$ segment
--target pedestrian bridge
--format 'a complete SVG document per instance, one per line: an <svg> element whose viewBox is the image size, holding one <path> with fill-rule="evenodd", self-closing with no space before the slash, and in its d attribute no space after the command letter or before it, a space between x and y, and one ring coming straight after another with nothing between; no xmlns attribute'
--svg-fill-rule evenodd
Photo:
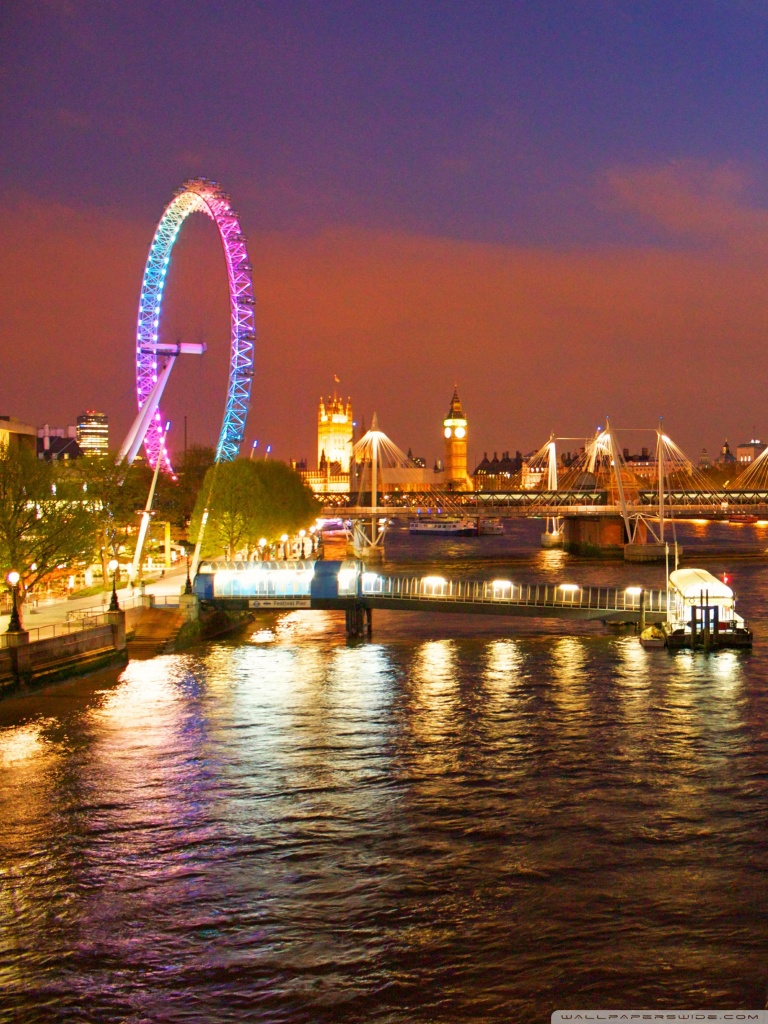
<svg viewBox="0 0 768 1024"><path fill-rule="evenodd" d="M369 630L373 609L515 616L634 623L664 622L667 616L667 592L632 586L623 588L578 585L573 583L535 584L502 579L487 581L445 578L437 575L415 576L390 576L367 570L362 561L203 562L194 581L194 590L203 605L235 609L317 609L346 611L349 635L360 635L366 622Z"/></svg>
<svg viewBox="0 0 768 1024"><path fill-rule="evenodd" d="M358 504L359 496L352 494L321 494L324 504L322 515L327 517L364 518L373 515L407 519L417 513L443 513L514 518L557 516L615 516L624 513L622 508L608 490L528 490L524 491L476 491L443 493L437 492L407 492L397 491L378 495L375 509L364 503ZM670 489L663 492L663 504L668 513L681 518L690 517L714 519L726 519L735 513L749 513L768 517L768 490L716 490ZM648 513L658 508L660 494L654 490L640 490L633 499L626 498L626 510L630 513Z"/></svg>

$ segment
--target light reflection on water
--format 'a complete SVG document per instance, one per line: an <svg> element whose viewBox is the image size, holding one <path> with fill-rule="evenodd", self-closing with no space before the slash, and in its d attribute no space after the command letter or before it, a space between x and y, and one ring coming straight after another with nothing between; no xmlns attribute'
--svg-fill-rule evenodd
<svg viewBox="0 0 768 1024"><path fill-rule="evenodd" d="M758 633L754 654L644 651L633 635L589 627L464 617L376 614L373 643L347 645L340 615L299 612L259 622L242 643L220 642L193 652L130 664L117 681L86 681L0 707L0 816L0 1018L21 1021L468 1021L546 1020L556 1007L613 1005L755 1007L765 1002L768 880L768 753L763 568L737 564L739 601ZM582 574L618 581L625 568L593 563ZM482 570L490 578L513 575L493 561Z"/></svg>

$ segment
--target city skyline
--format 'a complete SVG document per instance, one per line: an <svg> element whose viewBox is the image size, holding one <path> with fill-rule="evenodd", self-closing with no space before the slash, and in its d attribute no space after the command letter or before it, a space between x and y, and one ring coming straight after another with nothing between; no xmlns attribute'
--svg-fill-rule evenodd
<svg viewBox="0 0 768 1024"><path fill-rule="evenodd" d="M3 14L6 76L4 200L3 377L14 381L13 416L35 423L68 421L67 405L103 408L121 437L134 416L133 345L141 275L153 229L174 190L190 174L211 174L230 191L249 239L257 304L256 377L246 440L258 437L284 459L313 451L312 406L334 372L368 418L374 411L397 442L437 456L446 393L457 383L471 423L470 452L512 446L535 450L551 433L587 437L608 413L617 427L653 427L661 414L669 432L691 456L764 433L760 360L768 319L763 256L768 249L762 58L768 27L766 13L711 3L571 6L531 7L384 4L373 10L342 5L232 5L218 13L198 3L168 7L158 19L148 5L133 6L129 16L88 3L8 8ZM186 414L190 441L215 442L223 413L228 353L226 277L215 230L200 219L184 226L172 264L164 313L165 337L208 342L207 356L175 370L167 404L178 450Z"/></svg>

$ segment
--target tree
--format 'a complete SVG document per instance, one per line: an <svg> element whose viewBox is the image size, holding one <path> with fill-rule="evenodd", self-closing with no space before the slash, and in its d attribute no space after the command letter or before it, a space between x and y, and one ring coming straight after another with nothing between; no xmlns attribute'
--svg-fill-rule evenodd
<svg viewBox="0 0 768 1024"><path fill-rule="evenodd" d="M92 508L97 534L97 547L102 565L104 581L108 578L107 564L111 558L116 557L121 549L132 549L140 522L138 512L144 509L151 481L152 471L146 464L137 464L116 466L114 455L102 456L90 456L71 464L69 472L81 481L92 501Z"/></svg>
<svg viewBox="0 0 768 1024"><path fill-rule="evenodd" d="M285 533L292 533L311 524L322 507L294 469L279 461L239 459L232 462L221 462L209 470L199 494L190 525L189 536L193 541L197 536L202 515L207 503L209 514L202 551L204 558L224 553L229 559L238 551L249 551L257 546L259 539L275 540Z"/></svg>
<svg viewBox="0 0 768 1024"><path fill-rule="evenodd" d="M185 529L191 517L207 471L214 465L215 449L202 446L192 445L173 460L177 479L173 480L166 475L161 475L155 499L155 507L161 517L168 520L176 527Z"/></svg>
<svg viewBox="0 0 768 1024"><path fill-rule="evenodd" d="M0 451L0 568L4 578L11 569L19 572L27 589L46 580L61 566L91 560L97 531L94 501L77 478L61 476L53 463L38 460L33 452L1 446Z"/></svg>

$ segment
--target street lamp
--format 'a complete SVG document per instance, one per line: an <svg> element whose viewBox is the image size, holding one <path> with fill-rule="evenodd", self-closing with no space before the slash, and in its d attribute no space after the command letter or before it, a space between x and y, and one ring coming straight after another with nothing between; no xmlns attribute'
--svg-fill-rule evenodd
<svg viewBox="0 0 768 1024"><path fill-rule="evenodd" d="M288 559L287 543L288 539L288 534L282 534L280 539L283 546L283 559L287 561Z"/></svg>
<svg viewBox="0 0 768 1024"><path fill-rule="evenodd" d="M254 458L255 451L258 445L258 439L254 439L249 457L250 461Z"/></svg>
<svg viewBox="0 0 768 1024"><path fill-rule="evenodd" d="M304 543L304 539L306 535L306 530L300 528L299 532L300 544L300 556L303 560L305 554Z"/></svg>
<svg viewBox="0 0 768 1024"><path fill-rule="evenodd" d="M109 611L119 611L120 607L118 601L116 591L116 580L118 565L118 561L112 558L107 567L112 574L112 594L109 607Z"/></svg>
<svg viewBox="0 0 768 1024"><path fill-rule="evenodd" d="M17 571L13 570L7 574L6 579L11 588L12 596L12 608L11 615L7 632L22 632L23 628L20 617L18 603L18 594L20 575Z"/></svg>

